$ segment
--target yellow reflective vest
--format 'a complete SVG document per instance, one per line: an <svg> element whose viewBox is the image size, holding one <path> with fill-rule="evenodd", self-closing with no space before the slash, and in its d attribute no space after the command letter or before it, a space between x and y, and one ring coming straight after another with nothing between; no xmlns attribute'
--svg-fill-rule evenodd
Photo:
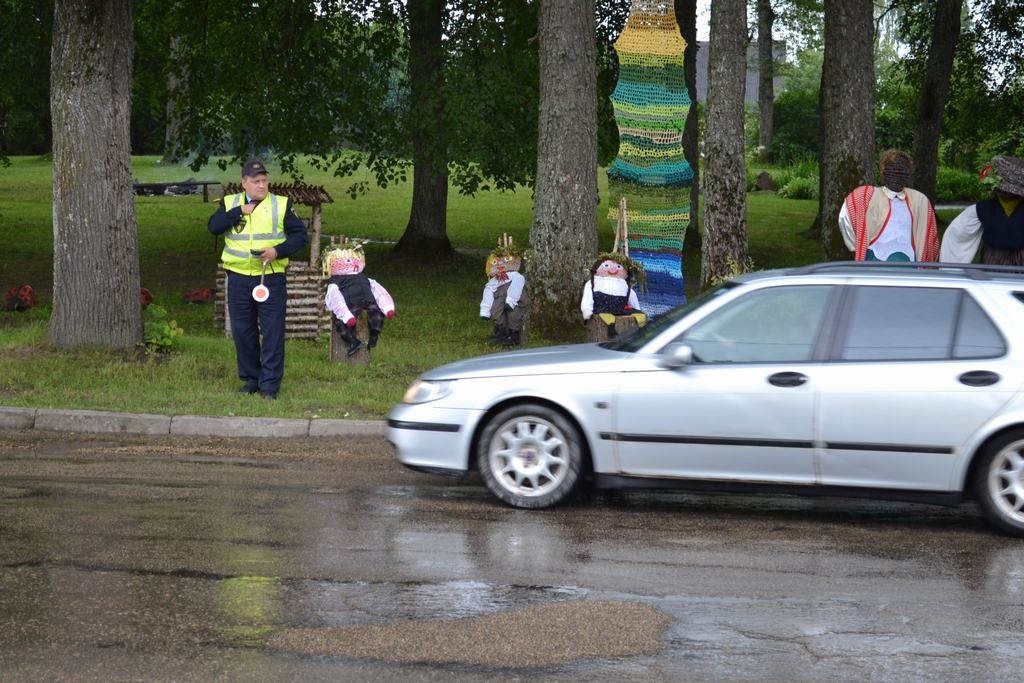
<svg viewBox="0 0 1024 683"><path fill-rule="evenodd" d="M284 221L289 199L269 192L265 199L259 203L249 216L243 216L244 226L238 233L233 228L224 233L224 248L222 254L222 261L225 269L244 275L261 275L263 267L259 257L252 254L250 250L260 250L279 245L285 241ZM224 197L225 210L230 210L239 206L245 202L245 192ZM267 265L267 273L283 273L288 263L288 258L278 258Z"/></svg>

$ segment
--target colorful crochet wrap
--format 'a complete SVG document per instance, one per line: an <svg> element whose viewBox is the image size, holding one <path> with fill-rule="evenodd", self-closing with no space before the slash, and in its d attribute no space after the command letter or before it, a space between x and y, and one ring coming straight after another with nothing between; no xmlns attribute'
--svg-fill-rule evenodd
<svg viewBox="0 0 1024 683"><path fill-rule="evenodd" d="M608 171L609 189L609 218L618 221L620 197L626 197L629 256L642 264L647 275L646 291L639 292L640 308L653 317L685 301L682 267L683 238L690 221L690 190L694 173L684 156L682 134L691 103L684 79L684 52L686 45L680 34L671 3L634 0L625 28L615 43L619 64L619 77L611 98L619 133L619 153Z"/></svg>

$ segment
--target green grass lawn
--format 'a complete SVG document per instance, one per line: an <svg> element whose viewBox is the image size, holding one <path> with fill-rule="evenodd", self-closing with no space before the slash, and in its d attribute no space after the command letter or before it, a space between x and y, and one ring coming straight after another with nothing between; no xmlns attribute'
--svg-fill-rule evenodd
<svg viewBox="0 0 1024 683"><path fill-rule="evenodd" d="M214 324L212 306L183 303L183 292L213 286L220 249L205 225L216 204L203 202L201 195L136 198L142 283L185 331L171 355L142 361L120 359L98 352L57 353L44 341L52 293L52 185L50 160L21 157L0 170L0 225L4 225L5 249L0 252L0 289L28 283L35 287L41 305L24 313L0 311L0 405L129 411L142 413L351 418L382 418L418 373L442 363L495 350L486 341L491 326L478 318L485 253L505 231L527 246L532 216L532 191L525 187L513 193L482 192L471 198L451 192L448 213L448 236L460 254L453 259L438 263L396 258L389 247L405 230L411 199L411 181L371 191L353 201L344 191L351 182L306 167L305 182L325 186L335 201L323 207L323 245L332 234L376 240L367 246L367 274L385 286L396 300L397 316L387 323L369 366L330 363L327 341L289 339L285 377L278 402L238 396L233 344ZM819 243L801 236L815 218L817 202L779 199L773 193L748 195L750 258L758 269L811 263L822 259ZM140 182L164 182L194 178L238 182L238 169L222 172L215 165L197 173L183 166L162 166L156 157L133 158L133 177ZM684 249L684 268L689 288L697 284L700 254ZM611 247L614 226L603 220L599 238L602 250ZM599 172L599 191L606 197L606 175ZM270 164L272 181L288 181ZM531 334L531 346L549 343ZM299 214L308 217L308 209L299 206Z"/></svg>

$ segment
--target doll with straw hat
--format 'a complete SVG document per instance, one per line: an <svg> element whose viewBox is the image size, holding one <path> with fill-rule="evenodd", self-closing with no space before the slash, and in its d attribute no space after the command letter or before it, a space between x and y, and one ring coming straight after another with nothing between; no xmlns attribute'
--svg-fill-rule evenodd
<svg viewBox="0 0 1024 683"><path fill-rule="evenodd" d="M392 297L384 287L364 273L365 265L365 255L361 244L348 243L330 247L323 253L322 264L324 275L329 278L326 290L325 305L336 317L335 326L346 345L348 356L355 354L362 345L356 334L357 315L362 311L366 311L369 330L368 347L372 348L376 346L386 318L393 318L395 314L395 305Z"/></svg>
<svg viewBox="0 0 1024 683"><path fill-rule="evenodd" d="M480 303L479 312L481 319L493 322L493 332L490 338L492 344L503 346L517 346L523 342L523 332L530 306L525 277L520 271L523 263L524 251L514 244L510 235L504 234L499 238L497 247L490 252L485 264L485 271L489 279L485 285Z"/></svg>

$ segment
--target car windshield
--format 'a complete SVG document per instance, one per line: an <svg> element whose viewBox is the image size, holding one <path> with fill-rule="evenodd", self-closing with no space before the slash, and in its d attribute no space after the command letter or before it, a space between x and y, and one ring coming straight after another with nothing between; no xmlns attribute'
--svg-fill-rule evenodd
<svg viewBox="0 0 1024 683"><path fill-rule="evenodd" d="M654 318L642 327L636 328L629 333L600 344L604 348L620 351L635 352L652 339L687 315L730 289L740 285L735 282L727 282L719 286L701 293L686 303L672 309L661 315Z"/></svg>

